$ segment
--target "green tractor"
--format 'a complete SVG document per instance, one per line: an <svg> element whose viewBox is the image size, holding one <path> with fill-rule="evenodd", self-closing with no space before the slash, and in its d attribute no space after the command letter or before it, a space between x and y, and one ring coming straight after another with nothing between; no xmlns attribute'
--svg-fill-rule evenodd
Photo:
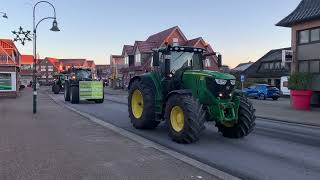
<svg viewBox="0 0 320 180"><path fill-rule="evenodd" d="M93 101L96 103L103 103L104 101L103 82L101 81L97 81L92 78L92 74L91 69L79 67L73 67L68 70L68 74L66 77L64 85L65 85L64 92L64 97L65 101L69 101L73 104L77 104L82 100Z"/></svg>
<svg viewBox="0 0 320 180"><path fill-rule="evenodd" d="M62 92L64 89L65 78L66 74L65 73L61 73L59 74L54 75L54 80L52 86L52 92L55 94L59 94L61 90Z"/></svg>
<svg viewBox="0 0 320 180"><path fill-rule="evenodd" d="M205 121L214 121L216 126L223 136L229 138L241 138L247 135L253 131L255 124L255 110L251 102L246 98L240 94L235 92L235 86L236 80L233 75L222 73L216 71L204 70L203 62L208 56L217 56L219 65L221 65L221 55L216 55L216 53L206 53L206 49L181 46L173 46L169 45L165 47L153 50L153 70L132 78L129 83L128 90L129 88L128 104L129 116L134 127L138 129L153 129L157 127L160 122L164 121L168 124L169 135L173 141L180 143L191 143L196 142L199 138L201 133L205 128Z"/></svg>

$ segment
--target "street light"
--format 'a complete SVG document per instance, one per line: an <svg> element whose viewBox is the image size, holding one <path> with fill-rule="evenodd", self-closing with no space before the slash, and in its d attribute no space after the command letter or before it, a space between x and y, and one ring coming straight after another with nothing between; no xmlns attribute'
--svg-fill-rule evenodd
<svg viewBox="0 0 320 180"><path fill-rule="evenodd" d="M0 14L4 14L3 15L2 17L8 19L8 17L6 13L2 12L0 12Z"/></svg>
<svg viewBox="0 0 320 180"><path fill-rule="evenodd" d="M36 73L37 72L36 65L36 56L37 52L36 52L37 32L38 25L43 21L49 19L53 19L53 21L52 28L49 30L56 32L61 30L58 28L58 24L56 20L56 14L55 7L50 2L46 1L40 1L36 3L33 8L33 43L34 41L33 50L34 54L33 55L33 63L34 67L33 72L33 113L35 114L37 111L37 95L36 80L37 82ZM35 10L37 5L41 3L45 3L48 4L52 7L54 12L54 16L53 17L51 16L40 19L36 25L35 20Z"/></svg>

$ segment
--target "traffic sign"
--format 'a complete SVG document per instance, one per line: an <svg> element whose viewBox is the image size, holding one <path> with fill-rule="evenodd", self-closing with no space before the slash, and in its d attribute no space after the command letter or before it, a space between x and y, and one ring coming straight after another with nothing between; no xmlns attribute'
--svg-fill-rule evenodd
<svg viewBox="0 0 320 180"><path fill-rule="evenodd" d="M244 82L245 81L245 77L246 76L242 75L240 77L241 82Z"/></svg>

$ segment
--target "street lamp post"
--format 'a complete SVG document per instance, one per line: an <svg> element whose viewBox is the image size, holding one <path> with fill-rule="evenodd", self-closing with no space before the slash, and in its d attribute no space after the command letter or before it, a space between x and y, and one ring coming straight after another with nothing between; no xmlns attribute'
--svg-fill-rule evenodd
<svg viewBox="0 0 320 180"><path fill-rule="evenodd" d="M60 31L58 27L58 24L56 20L56 14L55 7L50 2L46 1L40 1L36 3L33 8L33 47L33 63L34 67L33 72L33 113L36 114L37 110L37 91L36 82L37 80L36 75L37 69L36 64L36 52L37 30L38 25L43 21L49 19L53 19L53 24L51 29L49 30L54 31ZM43 18L36 23L35 22L35 10L37 5L41 3L45 3L48 4L52 7L54 11L54 15L53 17L51 16Z"/></svg>
<svg viewBox="0 0 320 180"><path fill-rule="evenodd" d="M1 15L2 13L2 17L8 19L8 17L6 13L4 12L0 12Z"/></svg>

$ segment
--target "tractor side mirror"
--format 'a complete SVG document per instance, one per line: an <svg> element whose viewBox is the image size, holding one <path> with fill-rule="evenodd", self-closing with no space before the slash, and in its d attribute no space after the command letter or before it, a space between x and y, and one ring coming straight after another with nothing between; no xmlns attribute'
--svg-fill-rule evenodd
<svg viewBox="0 0 320 180"><path fill-rule="evenodd" d="M166 57L165 62L165 76L168 76L170 73L170 59L167 59Z"/></svg>
<svg viewBox="0 0 320 180"><path fill-rule="evenodd" d="M159 52L153 52L153 66L156 67L160 65L160 63L159 60L160 62L159 58L160 60L159 56Z"/></svg>
<svg viewBox="0 0 320 180"><path fill-rule="evenodd" d="M218 67L220 68L222 65L222 55L220 54L217 56L218 58L217 62L218 60Z"/></svg>

